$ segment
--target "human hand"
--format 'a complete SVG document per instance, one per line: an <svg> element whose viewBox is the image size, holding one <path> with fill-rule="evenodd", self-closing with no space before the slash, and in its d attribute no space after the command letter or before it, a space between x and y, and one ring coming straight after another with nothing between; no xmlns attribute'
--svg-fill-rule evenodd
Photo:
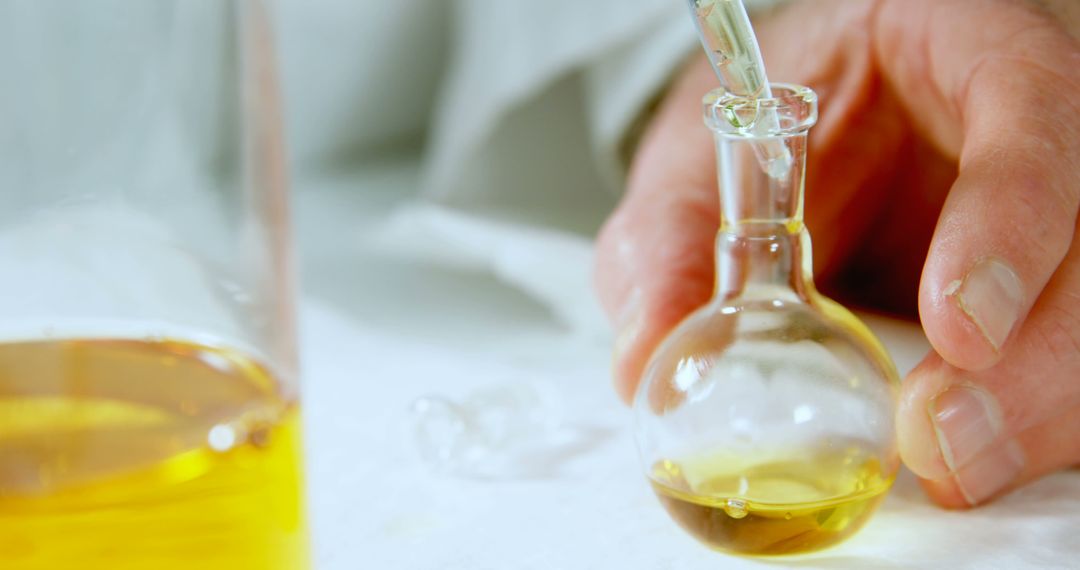
<svg viewBox="0 0 1080 570"><path fill-rule="evenodd" d="M810 136L806 218L814 239L816 270L826 289L840 289L856 275L861 290L847 291L846 298L896 311L916 305L933 350L903 383L897 425L901 455L935 501L950 508L979 504L1043 475L1080 462L1080 236L1077 232L1080 184L1080 4L1070 0L802 0L756 24L770 78L812 86L821 96L821 120ZM598 239L596 289L619 331L614 364L616 386L623 399L630 401L649 356L668 331L710 296L714 277L713 244L718 222L716 177L711 134L700 122L700 98L718 83L702 56L682 71L637 151L624 198Z"/></svg>

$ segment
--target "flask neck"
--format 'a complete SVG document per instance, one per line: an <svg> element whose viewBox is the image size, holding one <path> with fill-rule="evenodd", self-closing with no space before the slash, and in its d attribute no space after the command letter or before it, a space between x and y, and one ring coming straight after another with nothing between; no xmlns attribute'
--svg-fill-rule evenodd
<svg viewBox="0 0 1080 570"><path fill-rule="evenodd" d="M812 256L809 236L803 224L803 201L806 149L806 131L782 136L750 137L716 133L716 144L720 193L720 227L716 243L716 297L722 299L757 297L772 299L806 299L813 289Z"/></svg>
<svg viewBox="0 0 1080 570"><path fill-rule="evenodd" d="M804 227L795 232L780 232L759 236L719 231L716 242L716 289L715 298L722 300L740 299L783 300L794 302L807 300L814 290L812 271L812 259L809 235Z"/></svg>

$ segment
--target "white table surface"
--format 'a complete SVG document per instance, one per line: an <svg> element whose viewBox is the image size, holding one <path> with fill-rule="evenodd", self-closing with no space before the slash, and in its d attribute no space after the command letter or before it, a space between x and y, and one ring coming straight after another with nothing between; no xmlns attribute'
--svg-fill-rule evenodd
<svg viewBox="0 0 1080 570"><path fill-rule="evenodd" d="M391 190L415 183L414 173L391 165L358 179L322 180L297 195L297 219L305 292L300 308L309 496L316 567L321 570L384 569L686 569L791 567L834 568L1019 568L1080 566L1080 477L1076 470L1050 477L991 506L969 512L947 512L930 505L906 471L875 518L849 542L813 556L769 562L740 559L708 551L679 530L660 509L643 476L632 441L628 411L614 398L609 379L609 337L568 331L543 304L480 268L419 263L370 248L371 234L397 201ZM554 387L564 403L565 425L584 435L574 444L549 454L543 468L524 478L481 480L432 474L419 459L410 436L409 403L428 393L459 399L474 389L522 381L538 381ZM928 349L916 326L875 319L871 323L889 347L902 371L910 368Z"/></svg>

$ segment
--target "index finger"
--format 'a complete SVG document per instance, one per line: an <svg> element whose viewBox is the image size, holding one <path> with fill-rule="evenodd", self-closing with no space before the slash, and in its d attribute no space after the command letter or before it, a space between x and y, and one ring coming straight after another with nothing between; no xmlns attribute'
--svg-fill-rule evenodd
<svg viewBox="0 0 1080 570"><path fill-rule="evenodd" d="M950 364L975 371L992 366L1063 259L1072 241L1080 198L1080 108L1075 101L1080 89L1080 46L1053 18L1019 1L923 2L914 7L910 1L885 3L879 16L882 30L878 47L884 71L900 94L918 127L959 160L960 172L942 212L927 259L920 289L920 313L926 333L936 351ZM913 10L925 20L912 23Z"/></svg>

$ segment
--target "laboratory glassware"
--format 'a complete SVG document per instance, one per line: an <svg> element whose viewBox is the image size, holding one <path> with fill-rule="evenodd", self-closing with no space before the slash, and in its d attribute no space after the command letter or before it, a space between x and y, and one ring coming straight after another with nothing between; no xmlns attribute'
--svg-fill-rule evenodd
<svg viewBox="0 0 1080 570"><path fill-rule="evenodd" d="M0 0L0 361L0 567L13 570L28 568L203 568L299 569L308 567L303 503L287 184L268 18L260 0Z"/></svg>
<svg viewBox="0 0 1080 570"><path fill-rule="evenodd" d="M849 311L817 292L813 281L810 237L803 223L803 195L808 131L817 119L817 96L806 87L773 83L770 98L746 97L718 89L704 99L705 124L714 132L720 187L720 226L716 241L716 285L713 300L687 317L660 345L647 367L635 399L636 437L645 472L665 509L687 531L712 548L745 555L781 555L815 551L846 539L865 523L886 494L899 467L893 420L899 378L889 355L867 327ZM785 172L777 173L760 160L760 146L782 146L790 157Z"/></svg>

